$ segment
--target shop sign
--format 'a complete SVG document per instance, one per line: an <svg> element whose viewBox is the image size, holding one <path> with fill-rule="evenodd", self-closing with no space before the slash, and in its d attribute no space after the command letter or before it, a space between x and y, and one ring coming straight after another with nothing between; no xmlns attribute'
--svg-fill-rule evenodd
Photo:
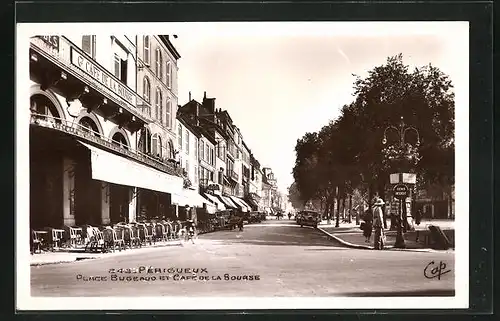
<svg viewBox="0 0 500 321"><path fill-rule="evenodd" d="M94 62L88 59L73 48L71 48L71 63L80 69L95 80L114 93L135 107L136 105L136 97L134 93L106 70L99 66Z"/></svg>
<svg viewBox="0 0 500 321"><path fill-rule="evenodd" d="M48 46L56 50L57 52L59 49L59 36L35 36L40 39Z"/></svg>
<svg viewBox="0 0 500 321"><path fill-rule="evenodd" d="M47 53L54 57L59 58L59 54L60 42L59 36L36 36L31 38L31 43L35 45L41 49L42 51Z"/></svg>

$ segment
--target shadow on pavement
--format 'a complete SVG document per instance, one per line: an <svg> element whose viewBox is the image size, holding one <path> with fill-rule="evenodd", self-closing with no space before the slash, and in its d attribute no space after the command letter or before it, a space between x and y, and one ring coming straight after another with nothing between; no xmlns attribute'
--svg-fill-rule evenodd
<svg viewBox="0 0 500 321"><path fill-rule="evenodd" d="M313 249L315 248L311 249L303 249L306 251L334 251L343 250L347 249L344 247L338 247L339 246L335 247L323 248Z"/></svg>
<svg viewBox="0 0 500 321"><path fill-rule="evenodd" d="M318 242L310 242L312 241L304 242L284 241L262 240L249 240L241 239L221 240L211 239L214 241L224 245L245 244L263 246L269 245L280 246L286 246L309 247L319 247L317 246L325 247L338 248L343 245L337 242L331 241L325 239Z"/></svg>
<svg viewBox="0 0 500 321"><path fill-rule="evenodd" d="M423 290L401 291L390 291L368 292L360 292L340 293L336 293L335 296L361 297L411 297L416 296L429 297L438 296L436 297L451 296L455 296L455 290L451 289L436 289L434 290Z"/></svg>

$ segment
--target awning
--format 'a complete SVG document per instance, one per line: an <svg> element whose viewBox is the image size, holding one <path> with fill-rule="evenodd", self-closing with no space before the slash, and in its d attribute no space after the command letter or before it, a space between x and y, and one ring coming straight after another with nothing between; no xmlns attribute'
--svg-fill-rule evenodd
<svg viewBox="0 0 500 321"><path fill-rule="evenodd" d="M247 207L248 206L244 204L240 198L232 196L230 196L231 200L232 200L240 206L238 207L241 207L242 212L246 212L251 211L251 208Z"/></svg>
<svg viewBox="0 0 500 321"><path fill-rule="evenodd" d="M92 179L99 180L120 185L143 188L156 191L173 194L180 194L183 188L183 178L176 176L167 174L120 156L111 153L83 142L77 141L91 151Z"/></svg>
<svg viewBox="0 0 500 321"><path fill-rule="evenodd" d="M198 192L194 190L185 189L180 193L171 195L172 204L178 205L179 206L183 206L188 205L192 207L197 207L202 208L204 203L205 204L209 204L210 205L209 201L203 198Z"/></svg>
<svg viewBox="0 0 500 321"><path fill-rule="evenodd" d="M225 205L227 209L236 209L239 207L233 203L230 198L220 195L218 195Z"/></svg>
<svg viewBox="0 0 500 321"><path fill-rule="evenodd" d="M208 199L214 203L218 210L224 210L226 209L223 202L218 199L217 197L207 193L204 193L204 196Z"/></svg>
<svg viewBox="0 0 500 321"><path fill-rule="evenodd" d="M259 207L258 203L254 200L252 199L248 199L247 201L249 205L253 206L253 207L257 208Z"/></svg>
<svg viewBox="0 0 500 321"><path fill-rule="evenodd" d="M245 205L248 209L248 211L252 211L252 206L251 206L243 199L239 198L239 199L243 205Z"/></svg>

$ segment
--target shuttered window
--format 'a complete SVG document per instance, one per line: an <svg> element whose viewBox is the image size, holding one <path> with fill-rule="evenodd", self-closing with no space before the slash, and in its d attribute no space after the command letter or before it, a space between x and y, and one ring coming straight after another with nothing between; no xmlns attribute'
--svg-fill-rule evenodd
<svg viewBox="0 0 500 321"><path fill-rule="evenodd" d="M144 36L144 62L146 65L150 65L150 37L148 36Z"/></svg>
<svg viewBox="0 0 500 321"><path fill-rule="evenodd" d="M96 36L94 35L86 35L82 36L82 50L85 52L94 59L95 59Z"/></svg>

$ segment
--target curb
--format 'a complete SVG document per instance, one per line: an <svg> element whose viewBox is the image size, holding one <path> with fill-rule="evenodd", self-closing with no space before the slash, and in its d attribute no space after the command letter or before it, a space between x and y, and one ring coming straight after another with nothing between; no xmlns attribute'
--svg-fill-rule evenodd
<svg viewBox="0 0 500 321"><path fill-rule="evenodd" d="M374 248L373 247L365 245L354 244L349 242L347 242L338 237L334 235L329 233L320 227L316 228L324 234L338 242L348 247L358 249L366 249L371 250Z"/></svg>
<svg viewBox="0 0 500 321"><path fill-rule="evenodd" d="M30 262L30 266L39 266L56 264L69 263L87 260L107 258L117 256L127 255L131 254L138 253L137 251L128 251L124 250L124 251L101 253L101 255L93 256L87 252L82 252L79 257L78 254L73 257L69 258L63 258L51 261ZM138 248L134 248L134 250L139 250L143 249L147 250L151 250L173 246L182 246L182 244L177 240L162 244L158 244L146 247Z"/></svg>
<svg viewBox="0 0 500 321"><path fill-rule="evenodd" d="M331 234L319 227L317 229L329 237L346 246L351 248L373 250L374 248L375 247L365 245L355 244L346 241L332 234ZM385 246L384 250L395 251L417 252L436 253L446 252L450 251L454 251L454 247L452 250L451 248L447 250L436 250L431 248L413 249L409 249L403 248L405 249L396 248L392 245L388 246Z"/></svg>

